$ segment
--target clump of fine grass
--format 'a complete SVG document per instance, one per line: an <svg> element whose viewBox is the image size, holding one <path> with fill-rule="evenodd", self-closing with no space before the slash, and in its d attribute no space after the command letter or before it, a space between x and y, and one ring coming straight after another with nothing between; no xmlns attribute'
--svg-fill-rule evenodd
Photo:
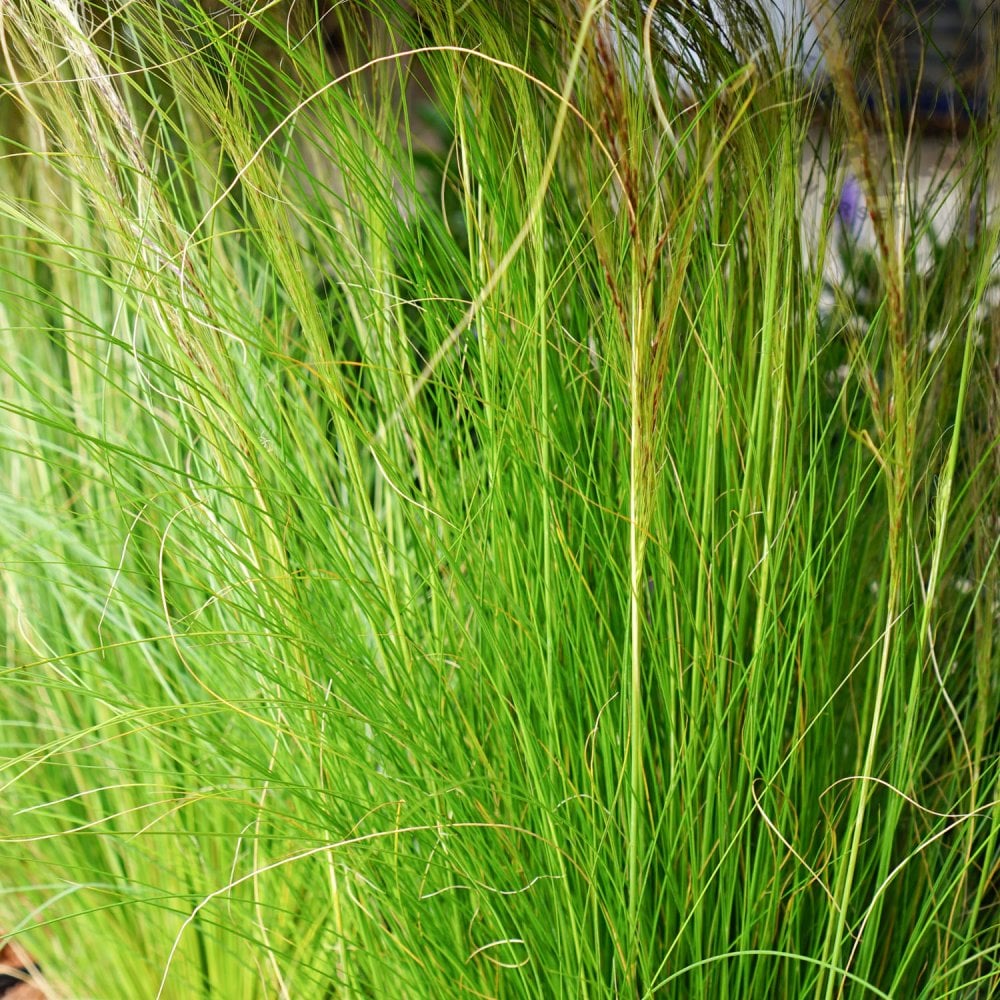
<svg viewBox="0 0 1000 1000"><path fill-rule="evenodd" d="M0 332L2 590L4 594L3 921L30 944L67 996L612 996L785 997L986 995L997 983L997 683L998 337L990 291L998 224L989 210L938 249L964 266L916 280L915 248L928 218L899 219L904 201L885 202L834 38L837 89L819 247L802 242L802 166L814 110L761 41L762 22L700 37L696 95L658 55L654 20L593 4L548 9L390 5L315 18L300 5L94 4L10 4L3 35ZM850 156L870 195L877 238L865 263L837 229L837 164ZM989 181L996 133L989 119L966 139L964 205ZM824 261L840 252L847 279L831 312Z"/></svg>

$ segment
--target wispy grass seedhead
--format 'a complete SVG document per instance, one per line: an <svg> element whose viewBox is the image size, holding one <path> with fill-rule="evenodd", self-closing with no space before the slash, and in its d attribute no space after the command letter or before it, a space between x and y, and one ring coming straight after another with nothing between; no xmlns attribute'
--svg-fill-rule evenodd
<svg viewBox="0 0 1000 1000"><path fill-rule="evenodd" d="M997 988L998 426L993 117L977 122L952 157L953 228L934 214L944 198L907 195L919 139L903 131L876 138L858 96L845 23L820 28L836 94L824 124L765 16L692 22L689 5L357 5L48 2L3 4L0 181L0 577L5 613L1 926L23 935L66 996L231 997L983 997ZM672 65L672 25L689 25L687 73Z"/></svg>

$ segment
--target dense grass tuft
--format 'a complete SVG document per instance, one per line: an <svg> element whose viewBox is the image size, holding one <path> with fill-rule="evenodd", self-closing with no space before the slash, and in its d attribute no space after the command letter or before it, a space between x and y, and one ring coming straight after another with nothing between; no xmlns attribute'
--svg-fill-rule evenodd
<svg viewBox="0 0 1000 1000"><path fill-rule="evenodd" d="M986 997L1000 987L998 808L1000 593L1000 323L992 280L1000 220L988 209L997 134L990 116L970 130L947 182L966 225L934 229L932 201L907 199L902 177L908 134L892 127L879 154L852 88L849 51L828 31L835 93L817 160L815 104L755 39L695 31L700 70L695 99L660 55L654 22L603 5L342 5L320 18L305 4L20 2L3 5L0 186L0 584L3 594L2 925L20 933L67 997L454 997ZM837 213L846 170L868 199L870 240L855 239ZM880 162L897 164L885 197ZM808 240L807 195L820 218ZM917 264L931 233L930 268Z"/></svg>

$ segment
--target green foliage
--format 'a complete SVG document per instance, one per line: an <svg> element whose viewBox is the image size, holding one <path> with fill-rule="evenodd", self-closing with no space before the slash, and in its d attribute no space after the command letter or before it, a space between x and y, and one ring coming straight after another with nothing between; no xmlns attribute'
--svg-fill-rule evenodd
<svg viewBox="0 0 1000 1000"><path fill-rule="evenodd" d="M68 997L902 997L986 996L998 986L997 864L1000 338L989 291L998 219L937 244L938 269L918 280L913 259L921 218L904 233L889 206L865 261L837 236L835 165L868 150L834 113L819 247L803 248L803 167L813 110L788 75L730 52L707 31L698 101L644 52L641 16L634 52L603 5L340 5L320 19L305 4L24 2L5 6L0 179L0 580L4 601L2 921L27 941ZM984 126L969 134L968 192L985 177L996 135ZM828 309L824 262L844 251L843 280Z"/></svg>

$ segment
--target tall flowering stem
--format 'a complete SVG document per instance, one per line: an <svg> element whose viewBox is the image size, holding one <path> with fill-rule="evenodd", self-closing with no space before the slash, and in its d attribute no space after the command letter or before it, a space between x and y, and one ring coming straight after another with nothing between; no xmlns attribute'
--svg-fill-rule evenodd
<svg viewBox="0 0 1000 1000"><path fill-rule="evenodd" d="M846 119L851 165L871 219L885 294L889 360L888 373L880 388L875 378L862 379L875 420L876 439L862 435L881 467L886 488L888 517L888 586L883 613L883 626L877 652L877 677L867 740L858 775L858 788L853 810L845 863L838 873L835 889L837 903L828 928L825 957L830 971L817 984L817 996L830 1000L844 989L842 956L862 839L874 782L876 757L895 656L894 642L902 614L902 597L908 564L906 539L910 536L908 495L910 486L916 415L911 390L913 353L908 344L904 286L905 237L902 223L906 189L900 189L895 199L881 198L869 133L864 119L845 42L830 6L823 0L810 0L809 6L836 93Z"/></svg>

